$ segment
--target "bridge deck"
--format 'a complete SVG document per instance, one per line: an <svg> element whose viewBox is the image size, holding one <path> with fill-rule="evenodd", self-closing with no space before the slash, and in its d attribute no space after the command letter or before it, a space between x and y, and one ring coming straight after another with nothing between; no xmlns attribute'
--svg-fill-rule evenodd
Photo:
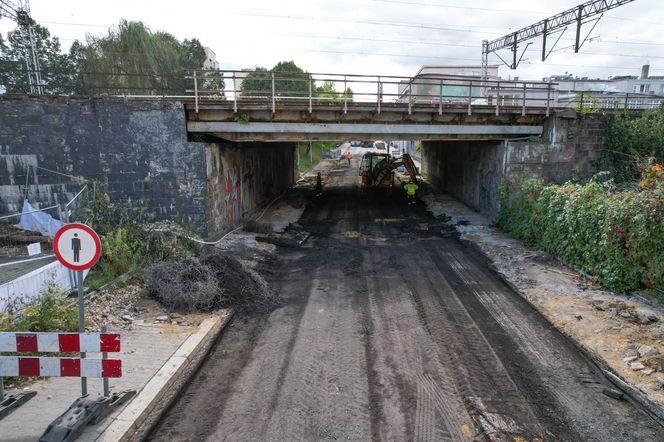
<svg viewBox="0 0 664 442"><path fill-rule="evenodd" d="M206 134L233 141L294 141L359 138L364 139L386 138L397 139L432 140L454 139L459 140L501 139L542 134L542 123L548 112L547 108L534 107L474 105L442 103L382 103L378 107L376 103L356 102L315 104L302 101L269 102L258 100L240 100L191 103L185 103L189 133Z"/></svg>

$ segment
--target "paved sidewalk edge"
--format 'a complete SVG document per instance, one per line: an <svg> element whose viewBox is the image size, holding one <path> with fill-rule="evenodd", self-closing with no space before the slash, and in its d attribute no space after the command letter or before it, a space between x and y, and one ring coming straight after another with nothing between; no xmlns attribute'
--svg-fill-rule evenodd
<svg viewBox="0 0 664 442"><path fill-rule="evenodd" d="M164 406L162 402L168 391L176 382L179 377L187 373L192 362L202 358L202 353L206 353L233 316L233 311L222 320L219 316L206 319L199 325L198 330L190 335L164 364L158 372L154 375L137 395L115 419L97 439L97 441L130 441L158 405ZM189 370L189 375L194 371Z"/></svg>

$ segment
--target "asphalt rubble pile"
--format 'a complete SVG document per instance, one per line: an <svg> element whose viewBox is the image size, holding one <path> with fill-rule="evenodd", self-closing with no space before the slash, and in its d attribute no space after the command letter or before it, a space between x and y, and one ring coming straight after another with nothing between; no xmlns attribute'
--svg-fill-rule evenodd
<svg viewBox="0 0 664 442"><path fill-rule="evenodd" d="M176 263L159 263L148 268L145 277L145 293L171 311L190 312L196 311L207 312L222 308L229 308L248 313L263 313L271 310L280 304L279 297L270 290L266 282L258 273L225 251L213 250L199 257L191 257Z"/></svg>

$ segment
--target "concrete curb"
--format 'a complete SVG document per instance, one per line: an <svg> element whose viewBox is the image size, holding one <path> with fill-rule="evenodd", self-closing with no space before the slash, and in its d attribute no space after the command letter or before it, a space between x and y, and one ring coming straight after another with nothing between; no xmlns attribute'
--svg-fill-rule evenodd
<svg viewBox="0 0 664 442"><path fill-rule="evenodd" d="M163 406L163 401L168 391L176 382L179 377L186 375L191 364L206 353L221 332L230 321L233 316L232 312L222 320L219 316L206 319L199 325L198 330L188 337L135 397L96 440L99 441L128 441L133 439L134 435L146 421L157 406Z"/></svg>

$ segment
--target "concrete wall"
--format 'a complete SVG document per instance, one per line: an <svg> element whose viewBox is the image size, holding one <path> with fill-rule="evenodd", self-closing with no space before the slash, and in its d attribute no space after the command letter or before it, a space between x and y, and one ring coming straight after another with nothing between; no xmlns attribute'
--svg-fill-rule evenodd
<svg viewBox="0 0 664 442"><path fill-rule="evenodd" d="M25 98L0 97L0 214L19 212L26 189L26 175L29 171L28 199L39 207L66 202L81 189L83 180L99 180L114 203L132 207L144 207L159 218L177 221L205 236L219 232L234 224L274 194L283 190L293 182L294 146L290 145L243 146L233 149L227 144L188 142L183 104L175 102L128 102L108 100L71 99L51 97ZM238 201L238 210L229 215L216 205L229 192L228 200ZM233 184L236 176L239 184L225 187L227 176ZM271 171L270 164L279 165L279 169Z"/></svg>
<svg viewBox="0 0 664 442"><path fill-rule="evenodd" d="M602 117L577 118L574 114L567 117L557 116L546 121L543 139L515 141L472 141L455 142L449 141L423 142L422 157L422 172L435 187L452 195L482 213L494 219L499 211L499 189L502 182L517 183L530 178L542 179L546 182L563 182L573 178L583 178L594 173L593 163L599 156L604 142L605 132L605 123Z"/></svg>
<svg viewBox="0 0 664 442"><path fill-rule="evenodd" d="M229 143L211 144L206 147L207 180L206 191L206 202L208 209L208 233L212 236L220 235L228 226L236 225L249 216L254 214L272 199L290 186L295 181L296 149L294 143Z"/></svg>

